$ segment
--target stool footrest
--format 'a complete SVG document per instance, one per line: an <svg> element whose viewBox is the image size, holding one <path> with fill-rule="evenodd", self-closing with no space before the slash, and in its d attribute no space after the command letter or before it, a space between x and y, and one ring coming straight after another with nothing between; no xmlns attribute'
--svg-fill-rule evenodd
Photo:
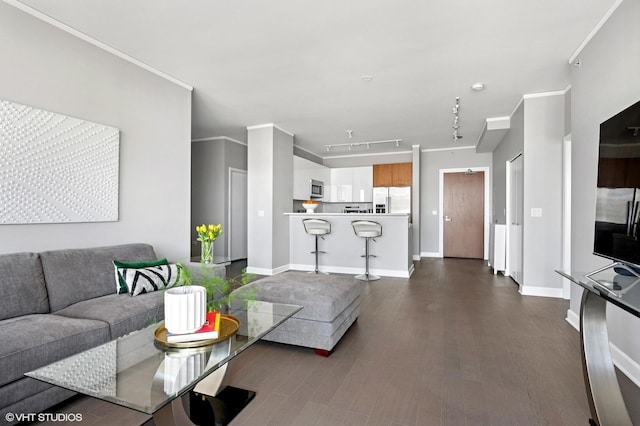
<svg viewBox="0 0 640 426"><path fill-rule="evenodd" d="M361 275L357 275L353 278L360 280L366 281L370 281L379 280L380 278L380 277L375 275L369 274L359 274Z"/></svg>

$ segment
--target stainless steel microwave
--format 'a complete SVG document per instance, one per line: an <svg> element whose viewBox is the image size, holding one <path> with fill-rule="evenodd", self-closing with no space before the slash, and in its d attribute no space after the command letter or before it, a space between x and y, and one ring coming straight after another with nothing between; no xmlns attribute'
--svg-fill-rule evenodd
<svg viewBox="0 0 640 426"><path fill-rule="evenodd" d="M322 181L312 180L310 182L310 198L313 199L320 199L324 197L324 185Z"/></svg>

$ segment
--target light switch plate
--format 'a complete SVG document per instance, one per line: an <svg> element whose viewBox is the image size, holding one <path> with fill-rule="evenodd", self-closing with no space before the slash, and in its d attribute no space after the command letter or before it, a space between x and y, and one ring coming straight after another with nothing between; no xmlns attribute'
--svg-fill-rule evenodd
<svg viewBox="0 0 640 426"><path fill-rule="evenodd" d="M531 217L542 217L542 208L531 208Z"/></svg>

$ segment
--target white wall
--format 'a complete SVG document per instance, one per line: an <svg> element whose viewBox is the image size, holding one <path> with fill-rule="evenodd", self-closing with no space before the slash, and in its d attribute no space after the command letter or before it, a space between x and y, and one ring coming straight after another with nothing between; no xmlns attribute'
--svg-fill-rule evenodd
<svg viewBox="0 0 640 426"><path fill-rule="evenodd" d="M598 151L599 124L627 107L640 100L640 53L640 26L637 21L640 14L640 1L623 1L618 8L579 55L580 67L572 67L571 114L572 152L572 237L571 241L572 253L571 260L573 273L588 272L611 262L593 255L593 248ZM617 308L611 306L607 313L611 342L636 362L640 362L640 321ZM574 315L578 315L582 290L574 284L571 289L570 308ZM639 379L640 369L632 373Z"/></svg>
<svg viewBox="0 0 640 426"><path fill-rule="evenodd" d="M119 217L118 222L58 224L0 225L0 253L108 245L146 241L154 246L158 255L181 260L189 255L190 158L191 92L74 37L0 1L0 55L3 59L0 71L0 98L61 114L120 128Z"/></svg>

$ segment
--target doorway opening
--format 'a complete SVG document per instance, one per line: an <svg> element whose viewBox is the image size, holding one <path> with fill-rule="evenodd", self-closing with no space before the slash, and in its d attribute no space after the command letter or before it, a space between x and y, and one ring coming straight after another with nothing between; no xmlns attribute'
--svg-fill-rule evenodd
<svg viewBox="0 0 640 426"><path fill-rule="evenodd" d="M229 168L228 213L228 233L227 237L228 245L228 255L231 261L239 259L247 259L247 214L248 206L247 171L233 168Z"/></svg>
<svg viewBox="0 0 640 426"><path fill-rule="evenodd" d="M451 257L488 259L490 187L489 167L473 167L461 169L440 169L440 245L439 249L441 257Z"/></svg>

